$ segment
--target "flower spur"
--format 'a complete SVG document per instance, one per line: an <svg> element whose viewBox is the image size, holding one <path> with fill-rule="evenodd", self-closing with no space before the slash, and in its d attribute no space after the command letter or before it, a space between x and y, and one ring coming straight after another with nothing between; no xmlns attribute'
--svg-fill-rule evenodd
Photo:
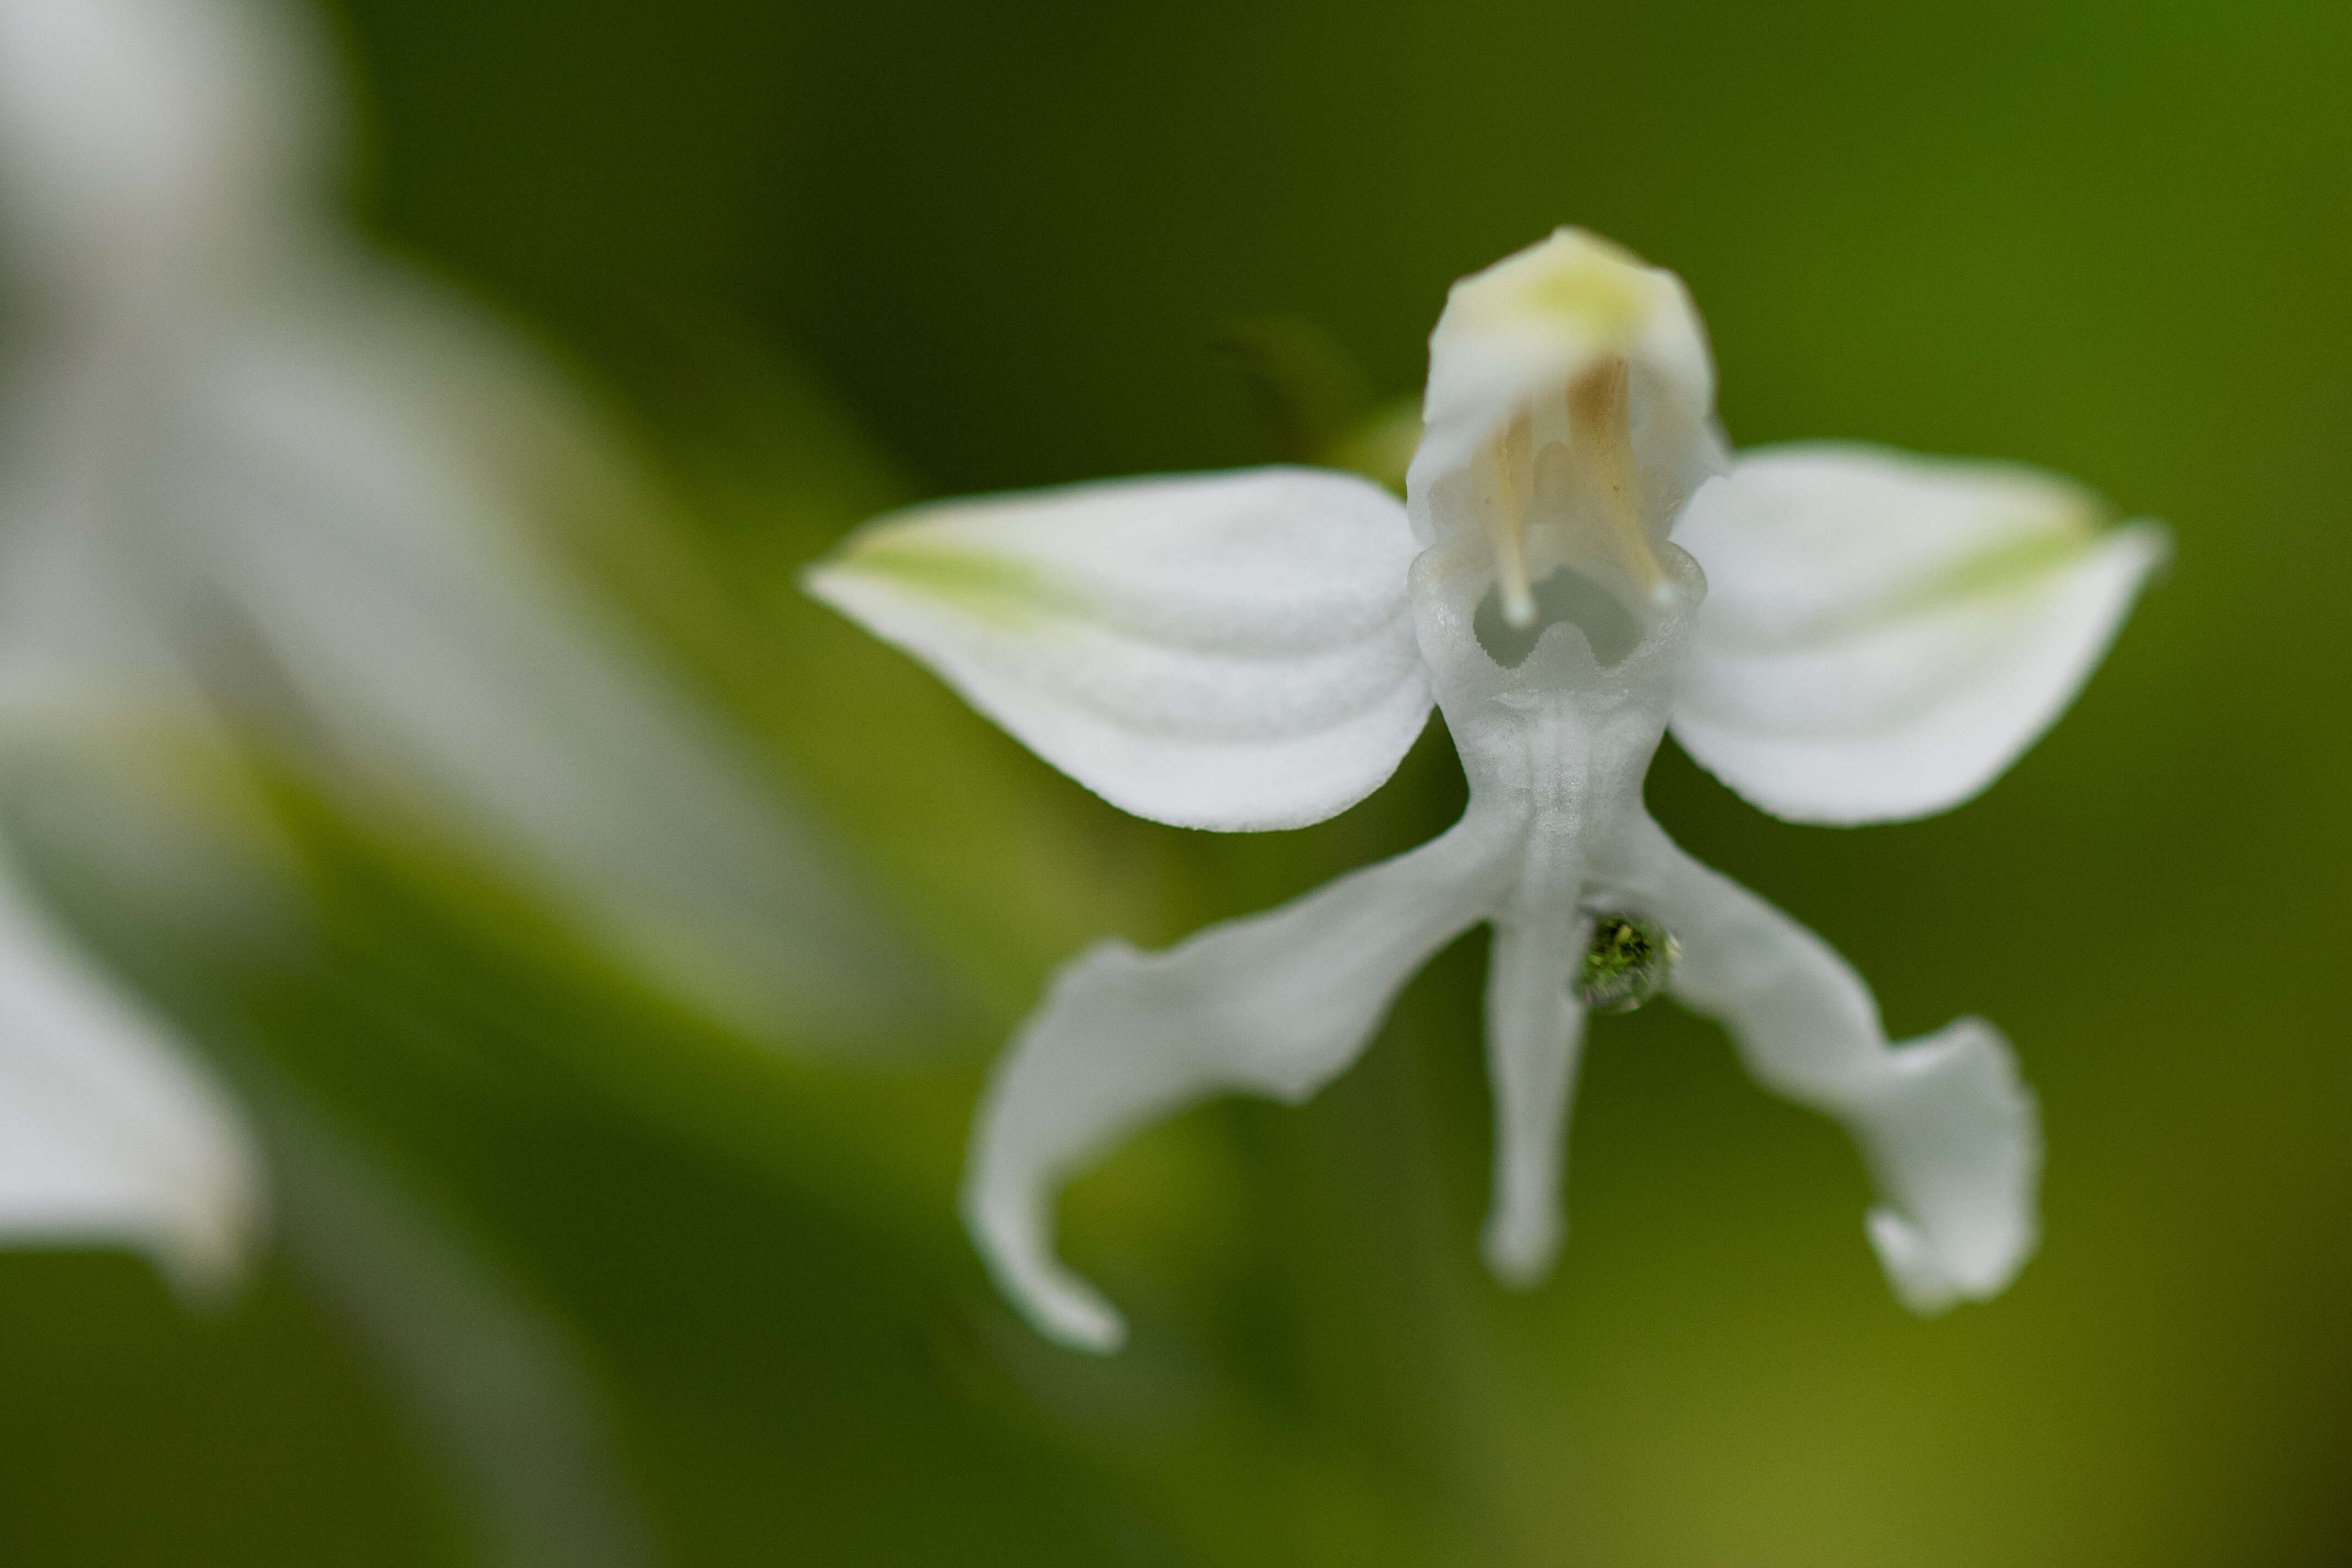
<svg viewBox="0 0 2352 1568"><path fill-rule="evenodd" d="M1586 233L1567 229L1455 285L1433 336L1424 421L1403 504L1363 479L1301 468L1146 479L925 506L870 522L806 575L810 592L924 661L1038 753L1119 807L1164 823L1227 831L1298 826L1336 814L1383 783L1437 705L1459 750L1471 794L1461 821L1429 844L1153 954L1108 940L1066 966L1001 1063L980 1110L963 1202L974 1237L1002 1287L1046 1335L1097 1351L1121 1342L1120 1315L1054 1255L1051 1213L1062 1180L1135 1127L1220 1091L1304 1100L1359 1057L1406 979L1472 925L1493 928L1484 1026L1498 1122L1486 1258L1509 1282L1538 1280L1560 1245L1565 1122L1586 1016L1655 989L1726 1025L1746 1067L1766 1087L1838 1119L1857 1141L1878 1189L1865 1228L1898 1297L1921 1312L2000 1291L2034 1247L2040 1147L2034 1104L2001 1035L1974 1017L1891 1047L1862 979L1812 932L1675 847L1643 808L1642 780L1664 732L1751 803L1790 820L1848 825L1932 814L1979 792L2057 717L2097 662L2165 544L2153 524L2100 531L2090 497L2031 470L1820 444L1729 454L1717 430L1704 331L1678 279Z"/></svg>

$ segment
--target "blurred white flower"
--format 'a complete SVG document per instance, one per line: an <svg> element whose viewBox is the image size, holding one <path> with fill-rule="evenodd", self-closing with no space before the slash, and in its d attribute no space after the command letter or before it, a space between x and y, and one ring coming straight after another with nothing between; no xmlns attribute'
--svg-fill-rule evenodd
<svg viewBox="0 0 2352 1568"><path fill-rule="evenodd" d="M1433 337L1425 426L1402 505L1360 479L1299 468L1144 479L927 507L872 522L807 575L809 591L924 660L1040 754L1120 807L1171 824L1223 830L1290 827L1332 816L1381 784L1438 704L1469 775L1470 807L1445 836L1265 914L1219 924L1160 954L1105 942L1066 967L1014 1041L982 1107L965 1213L1001 1285L1046 1334L1095 1350L1120 1342L1118 1312L1053 1256L1051 1212L1059 1182L1137 1124L1223 1089L1303 1100L1359 1056L1406 978L1475 922L1494 928L1485 1026L1500 1123L1486 1256L1507 1280L1538 1279L1559 1247L1564 1120L1587 1010L1633 1004L1654 987L1723 1022L1759 1082L1843 1121L1880 1189L1866 1228L1898 1295L1923 1312L2003 1289L2034 1246L2039 1144L2033 1104L2000 1035L1976 1018L1891 1047L1864 982L1813 933L1678 850L1644 811L1642 779L1665 730L1751 802L1792 820L1859 824L1947 809L1980 790L2056 717L2096 663L2164 543L2151 525L2098 531L2089 499L2062 480L2021 469L1825 446L1728 455L1714 426L1712 360L1680 281L1580 231L1566 230L1456 285Z"/></svg>
<svg viewBox="0 0 2352 1568"><path fill-rule="evenodd" d="M42 684L59 704L147 708L194 688L180 658L192 647L209 691L241 681L298 711L341 778L472 842L629 963L737 1026L773 1038L853 1028L904 1013L910 988L893 934L718 720L667 684L553 555L547 526L571 510L657 506L646 479L562 381L480 313L360 247L332 218L326 183L340 142L320 51L298 18L246 0L0 0L0 183L17 293L5 431L9 549L45 569L11 575L0 595L0 681Z"/></svg>
<svg viewBox="0 0 2352 1568"><path fill-rule="evenodd" d="M634 971L738 1027L777 1041L874 1030L919 1001L884 919L847 883L718 721L669 688L569 576L539 531L564 508L652 505L646 483L565 385L491 322L347 236L331 212L340 139L324 54L303 20L257 0L0 0L0 747L169 735L177 748L230 758L217 703L292 716L312 758L352 803L459 837ZM61 1230L80 1212L91 1236L169 1231L190 1275L214 1267L225 1239L254 1207L252 1165L230 1114L32 916L12 881L0 889L0 968L29 1000L0 1019L1 1181L0 1228Z"/></svg>
<svg viewBox="0 0 2352 1568"><path fill-rule="evenodd" d="M7 306L0 363L0 746L101 742L147 724L201 738L207 717L142 583L163 565L112 519L133 509L152 478L112 432L138 419L169 360L152 341L247 235L276 218L247 210L290 142L289 128L267 122L288 106L249 80L273 36L211 6L0 0L0 300ZM197 1059L135 1005L45 913L5 848L0 850L0 1235L16 1243L129 1245L145 1249L184 1294L210 1294L233 1279L262 1212L261 1164L245 1121Z"/></svg>

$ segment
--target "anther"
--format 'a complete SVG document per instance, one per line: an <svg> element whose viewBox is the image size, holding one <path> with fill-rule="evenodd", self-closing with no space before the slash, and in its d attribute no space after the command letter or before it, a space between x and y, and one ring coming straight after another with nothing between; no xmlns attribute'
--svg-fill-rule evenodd
<svg viewBox="0 0 2352 1568"><path fill-rule="evenodd" d="M1662 603L1672 595L1672 585L1652 551L1640 511L1638 468L1632 448L1630 430L1630 368L1624 357L1612 354L1569 384L1566 399L1575 461L1614 535L1624 563L1653 599Z"/></svg>
<svg viewBox="0 0 2352 1568"><path fill-rule="evenodd" d="M1524 629L1534 623L1537 611L1526 559L1527 512L1532 498L1533 433L1529 414L1521 409L1489 443L1489 461L1481 467L1485 482L1493 488L1481 509L1496 559L1497 585L1505 620L1512 626Z"/></svg>

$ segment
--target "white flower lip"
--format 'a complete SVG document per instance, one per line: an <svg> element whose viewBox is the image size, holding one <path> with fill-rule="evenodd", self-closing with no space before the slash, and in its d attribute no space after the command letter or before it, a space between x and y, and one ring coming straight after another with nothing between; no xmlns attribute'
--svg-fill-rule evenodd
<svg viewBox="0 0 2352 1568"><path fill-rule="evenodd" d="M1923 1313L2000 1292L2035 1247L2041 1145L2034 1102L1999 1030L1970 1017L1909 1044L1889 1044L1861 977L1802 925L1684 854L1646 814L1641 783L1666 729L1748 800L1791 820L1854 823L1938 811L1980 790L2055 720L2097 662L2164 547L2152 524L2100 531L2080 490L2033 471L1824 445L1729 457L1715 429L1706 337L1677 280L1571 228L1455 286L1433 339L1426 436L1411 466L1405 506L1355 480L1289 470L1113 483L928 508L874 523L808 574L810 590L925 661L1052 762L1114 802L1160 820L1223 828L1291 825L1338 811L1387 776L1434 695L1471 785L1461 822L1430 844L1152 954L1105 942L1065 967L1004 1055L979 1110L963 1200L969 1227L1003 1289L1045 1334L1085 1350L1114 1349L1126 1331L1117 1310L1054 1256L1051 1213L1060 1182L1134 1127L1217 1092L1304 1100L1360 1054L1403 982L1434 952L1476 923L1494 930L1484 1026L1498 1129L1486 1258L1507 1283L1538 1281L1560 1245L1562 1140L1585 1022L1571 974L1596 914L1632 910L1677 944L1666 994L1725 1025L1752 1077L1848 1128L1878 1187L1864 1229L1899 1300Z"/></svg>

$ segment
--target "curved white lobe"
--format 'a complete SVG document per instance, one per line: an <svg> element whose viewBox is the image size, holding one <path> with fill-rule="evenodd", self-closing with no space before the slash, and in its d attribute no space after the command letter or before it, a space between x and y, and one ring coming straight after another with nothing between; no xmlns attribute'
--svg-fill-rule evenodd
<svg viewBox="0 0 2352 1568"><path fill-rule="evenodd" d="M1299 1102L1354 1061L1379 1026L1398 989L1431 955L1489 910L1510 840L1466 822L1411 853L1344 876L1276 910L1210 927L1171 949L1147 955L1118 941L1097 945L1064 969L1002 1060L979 1115L964 1192L965 1219L999 1283L1044 1334L1076 1347L1107 1352L1120 1343L1125 1327L1116 1310L1053 1256L1053 1202L1062 1180L1129 1131L1219 1092L1245 1091Z"/></svg>
<svg viewBox="0 0 2352 1568"><path fill-rule="evenodd" d="M2037 1244L2041 1147L2037 1110L2003 1036L1981 1019L1963 1018L1924 1038L1889 1047L1870 991L1850 966L1814 934L1743 888L1662 843L1657 862L1658 912L1680 939L1684 953L1670 984L1675 1000L1726 1025L1749 1072L1765 1087L1841 1121L1859 1143L1883 1199L1867 1216L1868 1232L1898 1297L1916 1310L1932 1313L1962 1300L1984 1300L2005 1289Z"/></svg>
<svg viewBox="0 0 2352 1568"><path fill-rule="evenodd" d="M1485 1035L1496 1118L1493 1187L1490 1208L1482 1235L1482 1252L1492 1271L1509 1284L1529 1288L1540 1282L1557 1258L1565 1230L1564 1188L1568 1121L1584 1038L1586 1014L1569 988L1585 923L1573 920L1497 920L1494 922L1486 998Z"/></svg>
<svg viewBox="0 0 2352 1568"><path fill-rule="evenodd" d="M182 1292L197 1298L219 1291L233 1279L260 1219L260 1161L237 1115L196 1064L56 930L11 868L0 863L0 1238L13 1244L127 1245L142 1248Z"/></svg>
<svg viewBox="0 0 2352 1568"><path fill-rule="evenodd" d="M1704 485L1677 524L1675 540L1700 561L1709 581L1672 731L1690 754L1756 805L1790 820L1843 825L1914 817L1950 808L1984 789L2055 721L2103 656L2147 574L2166 553L2162 531L2144 523L2097 532L2095 502L2062 479L2007 465L1930 460L1862 447L1814 445L1743 453L1730 476Z"/></svg>
<svg viewBox="0 0 2352 1568"><path fill-rule="evenodd" d="M1415 548L1401 506L1375 484L1333 471L1279 468L1108 483L922 507L872 522L805 574L806 590L923 661L1041 756L1118 806L1155 821L1220 830L1278 829L1324 819L1362 798L1387 778L1425 722L1431 701L1407 606L1406 576Z"/></svg>

